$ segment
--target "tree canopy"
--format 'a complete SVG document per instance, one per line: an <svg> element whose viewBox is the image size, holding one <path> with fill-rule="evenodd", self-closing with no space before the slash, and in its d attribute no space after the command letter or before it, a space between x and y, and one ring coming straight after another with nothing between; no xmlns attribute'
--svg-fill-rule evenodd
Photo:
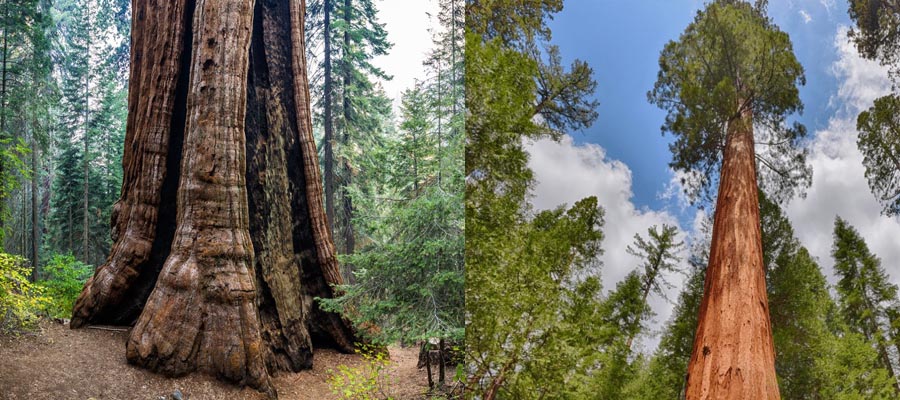
<svg viewBox="0 0 900 400"><path fill-rule="evenodd" d="M647 98L668 113L661 130L676 136L670 148L674 156L669 166L686 174L682 181L686 194L695 201L703 194L709 195L720 166L721 153L725 145L727 124L746 111L750 112L758 146L764 146L756 155L758 163L768 170L760 175L763 186L770 194L782 199L811 184L811 171L806 162L807 151L799 142L806 134L805 126L789 122L788 116L803 111L797 86L805 84L804 70L794 55L791 40L765 14L764 6L735 1L716 1L700 11L678 39L666 44L660 56L657 81Z"/></svg>

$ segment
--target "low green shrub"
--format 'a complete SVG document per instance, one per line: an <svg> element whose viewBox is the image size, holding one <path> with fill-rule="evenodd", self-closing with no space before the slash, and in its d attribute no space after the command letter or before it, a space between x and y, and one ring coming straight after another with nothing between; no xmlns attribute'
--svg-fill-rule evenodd
<svg viewBox="0 0 900 400"><path fill-rule="evenodd" d="M72 254L62 255L58 254L52 256L42 270L43 279L38 282L45 288L45 294L50 299L46 310L50 317L67 318L71 315L74 304L86 281L93 273L92 266L80 262Z"/></svg>

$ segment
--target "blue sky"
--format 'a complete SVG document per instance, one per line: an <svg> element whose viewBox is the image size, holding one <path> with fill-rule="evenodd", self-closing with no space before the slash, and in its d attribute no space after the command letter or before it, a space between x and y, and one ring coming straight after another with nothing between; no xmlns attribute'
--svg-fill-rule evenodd
<svg viewBox="0 0 900 400"><path fill-rule="evenodd" d="M671 154L667 147L672 137L661 135L660 129L665 113L647 101L646 94L656 80L659 52L668 41L676 39L693 18L703 3L695 0L610 1L584 0L570 0L550 24L553 34L552 42L560 47L561 53L567 62L577 58L587 61L593 68L598 85L596 96L600 103L598 120L589 130L571 133L576 143L595 143L606 149L608 157L625 162L633 173L633 200L636 206L657 209L671 206L671 202L660 197L672 177L668 169ZM829 107L829 99L837 89L836 79L830 71L837 54L832 49L835 32L839 24L849 25L845 3L810 1L773 1L768 11L778 25L791 36L796 54L806 71L807 85L801 88L801 98L806 108L800 119L812 133L828 124L828 116L834 113L834 106ZM681 221L687 223L692 213L678 212ZM810 17L807 23L801 11Z"/></svg>

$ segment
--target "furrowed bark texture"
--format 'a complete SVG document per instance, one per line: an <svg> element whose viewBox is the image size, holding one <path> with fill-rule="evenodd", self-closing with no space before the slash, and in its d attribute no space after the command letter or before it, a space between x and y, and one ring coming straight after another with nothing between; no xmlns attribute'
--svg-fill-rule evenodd
<svg viewBox="0 0 900 400"><path fill-rule="evenodd" d="M350 353L357 339L348 322L334 314L322 312L314 302L315 297L334 297L331 285L341 283L334 247L323 210L321 181L307 104L309 100L306 78L302 31L292 31L291 26L304 26L299 17L303 8L298 0L291 4L276 0L258 0L255 15L253 41L251 45L247 120L248 188L251 207L250 224L259 275L261 317L264 336L272 351L269 366L279 369L296 371L311 364L312 338Z"/></svg>
<svg viewBox="0 0 900 400"><path fill-rule="evenodd" d="M329 227L329 221L326 215L317 152L311 123L309 86L306 70L304 24L305 0L290 0L292 60L295 93L296 119L299 137L299 150L304 179L302 183L305 188L305 206L301 204L302 196L294 196L293 207L296 213L308 210L308 229L295 221L294 226L295 247L299 240L300 244L311 243L316 255L316 264L303 267L304 293L311 297L334 298L333 285L343 284L337 260L335 247ZM326 313L314 307L311 327L313 334L330 343L336 348L350 353L358 339L349 321L334 313Z"/></svg>
<svg viewBox="0 0 900 400"><path fill-rule="evenodd" d="M133 6L131 72L128 102L129 106L123 163L124 174L121 198L115 204L111 219L114 244L107 262L89 279L76 302L70 326L77 328L89 323L108 324L130 323L135 320L154 285L162 264L167 257L175 223L175 193L184 127L184 106L190 54L190 25L193 8L193 0L173 0L164 2L134 1Z"/></svg>
<svg viewBox="0 0 900 400"><path fill-rule="evenodd" d="M303 0L197 0L196 5L189 1L176 10L147 1L134 2L133 67L125 182L116 215L116 251L85 287L75 311L79 326L97 322L129 324L139 315L125 350L129 362L172 376L199 371L276 395L268 375L279 370L298 371L312 366L314 344L328 345L350 353L358 340L351 324L339 315L322 311L313 299L334 297L333 285L342 283L323 203L323 192L310 116L303 29ZM156 88L166 78L145 78L145 70L158 65L171 54L157 50L161 35L182 29L186 32L176 37L183 67L173 67L166 79L185 82ZM170 122L157 129L137 129L150 123L142 113L172 98L168 113L150 116ZM153 160L154 174L142 175L135 160ZM150 147L140 133L147 131L163 136ZM97 284L101 277L117 285L115 292ZM145 79L155 95L136 92ZM149 189L139 193L131 188L144 181ZM142 203L128 200L143 193ZM143 213L121 211L140 207ZM139 231L123 229L133 225L144 229ZM177 19L182 26L172 29Z"/></svg>
<svg viewBox="0 0 900 400"><path fill-rule="evenodd" d="M248 56L253 10L253 0L199 0L196 5L186 135L179 188L177 227L170 254L160 274L157 284L127 342L126 353L129 362L175 376L198 370L267 391L273 391L265 365L265 351L260 333L252 243L250 237L245 173L244 118L246 105Z"/></svg>
<svg viewBox="0 0 900 400"><path fill-rule="evenodd" d="M774 346L770 324L763 261L751 112L745 110L741 116L729 122L726 147L724 152L709 261L699 319L688 370L686 398L691 400L706 399L779 399L774 360Z"/></svg>

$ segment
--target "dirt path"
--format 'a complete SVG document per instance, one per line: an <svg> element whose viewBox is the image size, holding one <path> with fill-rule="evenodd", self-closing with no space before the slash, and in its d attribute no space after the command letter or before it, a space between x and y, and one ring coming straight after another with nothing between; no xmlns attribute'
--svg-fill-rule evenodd
<svg viewBox="0 0 900 400"><path fill-rule="evenodd" d="M127 336L126 332L85 329L74 331L59 323L43 322L37 334L14 338L0 337L0 399L18 400L109 399L140 399L157 400L161 397L167 399L178 389L189 399L196 400L217 399L263 399L260 395L251 389L240 389L205 376L197 375L171 379L126 364L124 346ZM358 355L347 355L326 349L316 351L313 369L299 373L282 373L273 378L281 400L321 400L337 398L331 392L328 384L329 370L336 370L338 365L361 366L364 360ZM423 399L427 387L425 374L416 368L417 350L391 347L391 379L394 383L389 389L389 394L396 399Z"/></svg>

